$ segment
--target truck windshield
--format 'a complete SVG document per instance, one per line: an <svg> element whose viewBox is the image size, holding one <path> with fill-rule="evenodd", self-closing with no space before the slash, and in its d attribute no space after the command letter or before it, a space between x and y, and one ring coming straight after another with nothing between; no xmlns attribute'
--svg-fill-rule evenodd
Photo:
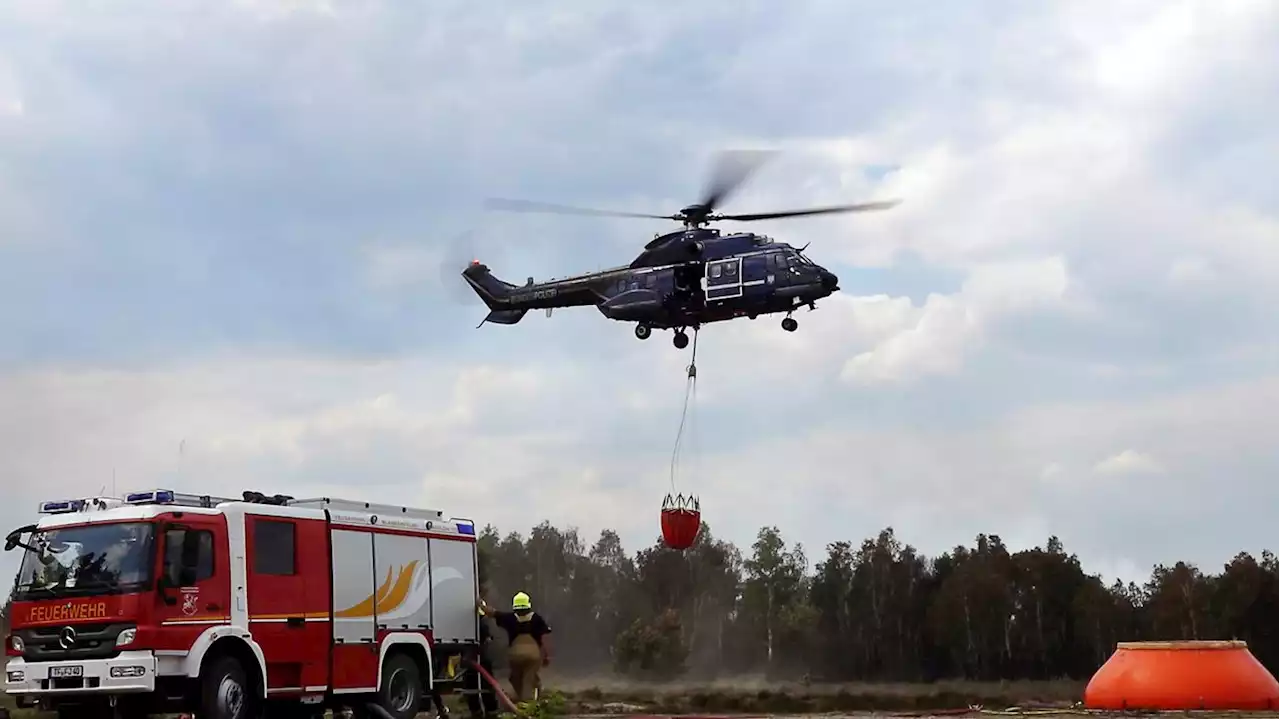
<svg viewBox="0 0 1280 719"><path fill-rule="evenodd" d="M87 525L56 528L34 532L27 544L30 548L23 555L15 588L15 600L32 600L45 598L105 594L134 591L151 579L153 561L154 535L152 523L130 522Z"/></svg>

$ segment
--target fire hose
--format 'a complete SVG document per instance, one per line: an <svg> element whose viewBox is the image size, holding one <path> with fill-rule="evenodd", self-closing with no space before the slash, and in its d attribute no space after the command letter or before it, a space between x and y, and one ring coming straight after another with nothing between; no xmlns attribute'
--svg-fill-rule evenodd
<svg viewBox="0 0 1280 719"><path fill-rule="evenodd" d="M503 691L498 681L486 670L478 662L472 661L471 665L479 674L492 688L496 696L504 707L518 717L525 717L523 713L516 705Z"/></svg>
<svg viewBox="0 0 1280 719"><path fill-rule="evenodd" d="M518 717L524 718L526 716L509 697L503 691L498 681L477 662L473 661L469 663L490 686L504 708ZM368 711L381 719L392 719L391 715L382 707L375 703L371 703L366 706Z"/></svg>

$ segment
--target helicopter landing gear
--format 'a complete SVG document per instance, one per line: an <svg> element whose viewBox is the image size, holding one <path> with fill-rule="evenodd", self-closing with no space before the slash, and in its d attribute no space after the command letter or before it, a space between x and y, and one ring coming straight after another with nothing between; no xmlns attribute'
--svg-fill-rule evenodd
<svg viewBox="0 0 1280 719"><path fill-rule="evenodd" d="M788 332L795 332L798 328L798 321L791 317L787 317L782 320L781 325L782 329Z"/></svg>
<svg viewBox="0 0 1280 719"><path fill-rule="evenodd" d="M637 339L644 340L648 339L651 336L652 330L648 325L641 323L636 326L634 332Z"/></svg>
<svg viewBox="0 0 1280 719"><path fill-rule="evenodd" d="M677 330L673 337L673 345L678 349L685 349L689 344L690 340L688 334L683 330Z"/></svg>

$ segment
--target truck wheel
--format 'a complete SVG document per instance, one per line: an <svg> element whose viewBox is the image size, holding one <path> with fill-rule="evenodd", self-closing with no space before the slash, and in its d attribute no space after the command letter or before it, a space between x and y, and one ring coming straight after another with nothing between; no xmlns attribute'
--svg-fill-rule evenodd
<svg viewBox="0 0 1280 719"><path fill-rule="evenodd" d="M251 686L244 670L235 658L228 656L223 656L215 659L204 668L201 674L200 719L250 719L253 715L251 711L256 702L252 694Z"/></svg>
<svg viewBox="0 0 1280 719"><path fill-rule="evenodd" d="M396 653L387 657L383 668L381 685L379 689L379 705L396 719L411 719L417 715L422 701L423 692L419 670L415 661L405 654Z"/></svg>

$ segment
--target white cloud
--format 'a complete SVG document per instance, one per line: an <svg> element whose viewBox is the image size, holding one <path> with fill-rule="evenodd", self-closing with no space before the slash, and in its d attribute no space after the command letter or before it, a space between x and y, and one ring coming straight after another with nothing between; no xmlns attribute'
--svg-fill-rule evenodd
<svg viewBox="0 0 1280 719"><path fill-rule="evenodd" d="M1015 262L986 264L975 267L959 292L955 296L930 295L913 320L868 350L851 357L843 366L840 377L855 384L904 381L931 374L956 374L962 369L965 356L981 344L985 328L1011 315L1051 307L1062 300L1067 290L1067 270L1061 257L1038 262Z"/></svg>
<svg viewBox="0 0 1280 719"><path fill-rule="evenodd" d="M1048 481L1052 481L1063 476L1067 471L1060 463L1052 462L1043 467L1040 473L1040 479Z"/></svg>
<svg viewBox="0 0 1280 719"><path fill-rule="evenodd" d="M1217 274L1206 260L1196 257L1184 257L1174 261L1168 270L1168 278L1171 283L1180 286L1202 286L1210 283L1217 278Z"/></svg>
<svg viewBox="0 0 1280 719"><path fill-rule="evenodd" d="M1119 476L1146 473L1163 473L1164 469L1155 458L1132 449L1126 449L1119 453L1100 461L1094 465L1094 470L1097 474Z"/></svg>

